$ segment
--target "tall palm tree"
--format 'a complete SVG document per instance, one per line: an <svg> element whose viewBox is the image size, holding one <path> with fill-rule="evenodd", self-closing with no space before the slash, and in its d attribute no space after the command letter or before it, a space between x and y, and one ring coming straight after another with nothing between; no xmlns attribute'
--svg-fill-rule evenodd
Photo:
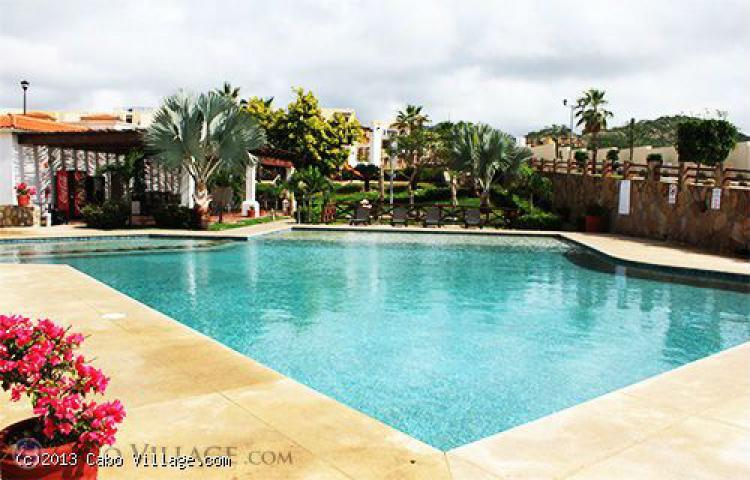
<svg viewBox="0 0 750 480"><path fill-rule="evenodd" d="M597 153L597 137L600 131L607 128L607 119L613 117L613 113L604 107L609 103L604 97L605 91L592 88L583 93L583 96L577 100L576 111L576 117L579 119L577 125L584 125L583 134L590 134L590 146L592 150L592 162L594 166L596 165ZM584 174L587 173L588 168L584 168Z"/></svg>
<svg viewBox="0 0 750 480"><path fill-rule="evenodd" d="M157 153L156 160L171 168L183 168L195 182L194 198L197 211L201 219L201 225L205 227L208 222L208 208L211 198L208 192L208 182L219 167L236 168L256 161L248 152L265 145L265 135L257 120L228 98L213 91L195 96L181 92L165 99L163 104L156 112L152 123L146 133L146 144Z"/></svg>
<svg viewBox="0 0 750 480"><path fill-rule="evenodd" d="M430 122L429 116L421 112L424 107L411 104L408 104L405 109L398 112L395 123L393 125L400 134L407 134L418 128L422 128Z"/></svg>

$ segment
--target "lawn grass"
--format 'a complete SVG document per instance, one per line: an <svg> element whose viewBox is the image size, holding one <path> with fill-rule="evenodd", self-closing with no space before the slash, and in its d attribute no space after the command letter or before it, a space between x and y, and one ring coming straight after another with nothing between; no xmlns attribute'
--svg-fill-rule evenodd
<svg viewBox="0 0 750 480"><path fill-rule="evenodd" d="M285 217L277 216L276 218L268 217L252 218L243 220L233 223L214 223L209 226L209 231L220 231L249 226L260 224L267 223L289 217Z"/></svg>

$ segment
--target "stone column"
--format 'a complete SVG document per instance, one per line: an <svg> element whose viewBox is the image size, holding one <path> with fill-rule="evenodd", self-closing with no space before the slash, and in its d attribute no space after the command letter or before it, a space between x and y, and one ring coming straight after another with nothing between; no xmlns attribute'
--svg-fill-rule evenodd
<svg viewBox="0 0 750 480"><path fill-rule="evenodd" d="M260 216L260 209L259 204L256 199L256 181L257 165L251 161L246 168L246 182L245 201L242 202L242 215L247 217L251 208L254 213L254 217L256 218Z"/></svg>

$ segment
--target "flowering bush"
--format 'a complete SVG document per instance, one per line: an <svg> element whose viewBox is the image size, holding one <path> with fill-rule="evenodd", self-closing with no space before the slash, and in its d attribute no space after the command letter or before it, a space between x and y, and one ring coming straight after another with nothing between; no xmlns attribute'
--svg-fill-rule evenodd
<svg viewBox="0 0 750 480"><path fill-rule="evenodd" d="M32 196L36 194L36 188L33 186L29 186L25 183L21 182L23 183L20 183L15 186L16 194L19 195L32 195Z"/></svg>
<svg viewBox="0 0 750 480"><path fill-rule="evenodd" d="M113 444L118 425L126 414L119 400L101 403L85 399L89 394L103 394L107 387L109 379L98 369L88 364L83 356L74 352L85 339L80 333L73 333L47 319L34 321L18 315L0 315L0 386L6 391L10 391L12 401L18 401L24 395L31 400L34 414L38 416L41 429L40 441L46 448L74 442L80 447L91 449Z"/></svg>

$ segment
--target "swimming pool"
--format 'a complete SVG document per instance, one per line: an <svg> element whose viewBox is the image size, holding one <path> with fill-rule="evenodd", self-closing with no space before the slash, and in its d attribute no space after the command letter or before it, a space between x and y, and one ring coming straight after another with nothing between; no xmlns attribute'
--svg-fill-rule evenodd
<svg viewBox="0 0 750 480"><path fill-rule="evenodd" d="M575 246L550 238L380 233L290 232L263 236L215 249L45 259L23 258L19 261L61 262L69 264L282 373L440 449L447 450L527 422L743 342L750 339L750 295L738 291L659 281L625 267L612 265Z"/></svg>

